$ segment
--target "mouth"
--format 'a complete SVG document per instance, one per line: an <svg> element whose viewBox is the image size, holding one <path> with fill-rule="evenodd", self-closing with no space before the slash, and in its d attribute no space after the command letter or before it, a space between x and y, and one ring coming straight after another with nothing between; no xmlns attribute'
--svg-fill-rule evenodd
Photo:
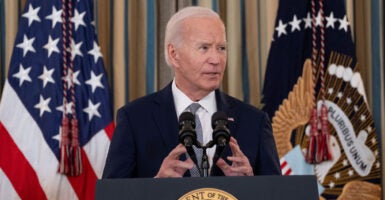
<svg viewBox="0 0 385 200"><path fill-rule="evenodd" d="M214 76L218 76L221 74L218 72L206 72L202 74L205 74L203 75Z"/></svg>
<svg viewBox="0 0 385 200"><path fill-rule="evenodd" d="M204 76L209 79L213 79L218 80L216 79L220 78L220 73L216 72L206 72L208 73L203 73L203 77Z"/></svg>

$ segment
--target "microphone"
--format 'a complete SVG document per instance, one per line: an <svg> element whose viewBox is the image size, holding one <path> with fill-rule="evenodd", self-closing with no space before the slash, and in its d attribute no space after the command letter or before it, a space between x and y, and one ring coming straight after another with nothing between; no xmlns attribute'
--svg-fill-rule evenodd
<svg viewBox="0 0 385 200"><path fill-rule="evenodd" d="M197 137L195 129L195 119L194 115L190 112L184 112L180 115L179 120L179 142L183 144L186 148L188 154L195 164L197 164L197 161L194 149L193 150L193 145L197 145Z"/></svg>
<svg viewBox="0 0 385 200"><path fill-rule="evenodd" d="M213 159L213 163L216 163L223 151L225 147L228 143L230 139L230 132L227 126L228 121L227 116L223 111L219 111L215 113L214 113L212 117L212 122L213 134L212 136L214 144L216 144L216 150Z"/></svg>

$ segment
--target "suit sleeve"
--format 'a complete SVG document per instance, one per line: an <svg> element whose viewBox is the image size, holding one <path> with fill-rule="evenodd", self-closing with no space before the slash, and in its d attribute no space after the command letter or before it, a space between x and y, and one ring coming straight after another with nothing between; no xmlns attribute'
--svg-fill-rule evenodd
<svg viewBox="0 0 385 200"><path fill-rule="evenodd" d="M261 125L261 129L259 151L260 156L258 156L259 158L257 161L256 168L258 168L254 170L254 174L257 175L281 175L281 171L280 166L279 159L273 134L272 131L271 123L267 115L265 113Z"/></svg>
<svg viewBox="0 0 385 200"><path fill-rule="evenodd" d="M103 174L103 178L126 178L133 177L134 175L136 163L135 162L135 145L133 137L133 133L131 128L131 124L127 112L122 108L118 110L117 117L117 123L112 139L107 157L106 163Z"/></svg>

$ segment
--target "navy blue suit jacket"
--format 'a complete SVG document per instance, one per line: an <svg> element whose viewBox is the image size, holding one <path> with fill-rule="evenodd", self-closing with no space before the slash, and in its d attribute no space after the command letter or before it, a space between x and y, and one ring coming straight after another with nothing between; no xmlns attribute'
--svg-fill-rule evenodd
<svg viewBox="0 0 385 200"><path fill-rule="evenodd" d="M169 153L173 149L178 145L178 117L175 109L171 87L171 83L160 91L135 100L119 109L117 116L117 123L113 137L110 146L102 178L154 177L160 168L163 160ZM217 90L215 92L218 111L223 111L234 120L229 122L228 126L230 133L237 141L242 151L248 158L253 169L255 175L264 175L281 174L280 166L278 156L269 118L266 114L254 107L244 103ZM214 165L211 170L211 176L223 176L223 172L218 167ZM230 163L226 157L231 155L231 151L228 145L223 152L221 157L225 160ZM188 169L184 176L190 176ZM181 156L181 160L185 159L185 156Z"/></svg>

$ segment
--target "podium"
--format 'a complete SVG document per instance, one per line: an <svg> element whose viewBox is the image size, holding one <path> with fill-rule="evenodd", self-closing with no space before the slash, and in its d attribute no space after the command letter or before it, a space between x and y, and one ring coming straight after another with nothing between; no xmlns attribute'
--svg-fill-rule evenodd
<svg viewBox="0 0 385 200"><path fill-rule="evenodd" d="M96 187L95 200L131 199L136 200L138 199L143 200L157 199L164 200L207 200L211 199L226 200L236 199L243 200L283 200L289 200L293 199L298 200L319 200L317 185L317 180L315 176L307 175L300 175L296 176L264 176L242 177L209 177L203 178L199 177L183 178L141 178L119 179L107 179L97 180Z"/></svg>

